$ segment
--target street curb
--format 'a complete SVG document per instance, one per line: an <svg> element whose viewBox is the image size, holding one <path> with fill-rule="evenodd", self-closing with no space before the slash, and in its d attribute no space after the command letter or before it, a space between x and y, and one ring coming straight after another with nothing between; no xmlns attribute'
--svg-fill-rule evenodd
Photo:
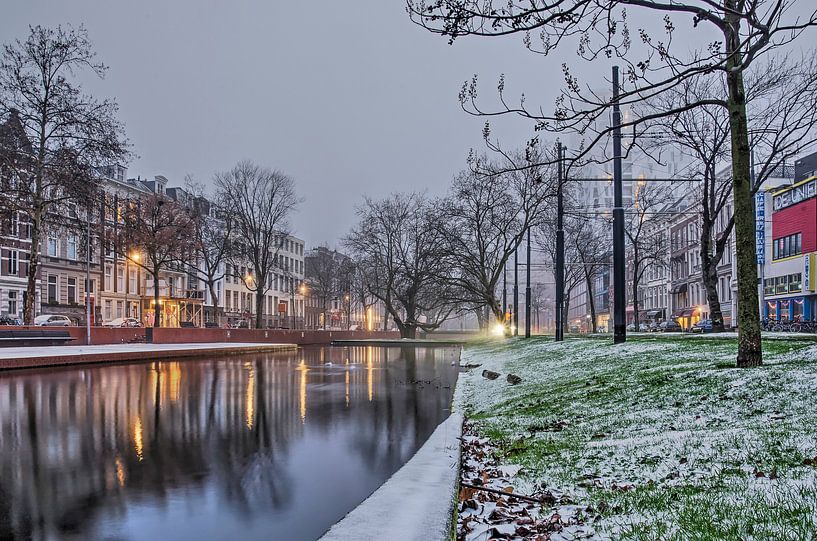
<svg viewBox="0 0 817 541"><path fill-rule="evenodd" d="M454 495L459 478L463 416L459 412L454 412L439 425L428 439L409 461L379 488L335 525L320 540L325 541L408 541L449 540L455 501Z"/></svg>

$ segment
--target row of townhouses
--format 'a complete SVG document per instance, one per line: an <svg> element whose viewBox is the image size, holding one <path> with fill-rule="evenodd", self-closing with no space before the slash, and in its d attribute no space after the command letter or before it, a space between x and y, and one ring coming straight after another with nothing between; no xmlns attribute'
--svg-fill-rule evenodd
<svg viewBox="0 0 817 541"><path fill-rule="evenodd" d="M815 278L815 255L817 251L817 153L795 161L794 167L782 166L763 184L756 197L756 231L759 277L759 317L780 320L814 320L817 315L817 298ZM653 230L651 234L661 236L666 249L662 259L649 264L638 286L638 323L635 318L632 296L632 254L628 252L627 301L627 323L648 326L666 320L674 320L687 331L699 321L711 318L703 281L700 248L701 217L695 206L694 197L681 193L649 225ZM734 234L732 234L717 270L717 290L725 325L729 327L736 325L737 302ZM605 267L596 277L591 293L594 297L598 330L612 331L612 283L611 270ZM574 294L568 314L568 323L572 330L582 331L590 328L590 315L587 290L582 283ZM715 226L715 236L722 234L732 216L733 209L731 201L718 217Z"/></svg>
<svg viewBox="0 0 817 541"><path fill-rule="evenodd" d="M101 201L90 211L90 221L79 215L76 207L69 206L66 217L50 220L46 227L47 231L38 249L41 255L37 276L36 314L64 314L79 325L86 322L86 292L90 303L92 324L100 325L115 319L131 317L148 326L152 325L156 314L154 287L158 287L161 324L170 327L215 325L217 313L222 313L221 324L237 326L252 325L256 312L255 293L246 286L252 276L247 266L222 263L223 278L216 283L216 299L210 292L203 281L180 266L163 270L155 283L150 273L140 266L142 254L120 247L116 250L109 231L123 225L122 210L125 203L152 194L160 194L185 205L193 204L192 197L182 188L168 186L165 176L156 176L151 180L128 178L126 167L112 166L100 170ZM270 278L265 295L262 318L264 326L294 328L304 325L304 241L284 233L279 240L276 271ZM22 319L29 261L32 248L30 225L25 215L11 211L0 220L0 316ZM20 121L12 117L0 124L0 137L7 141L19 139L22 129L14 123ZM73 221L87 224L87 233L80 228L65 226ZM90 238L90 251L85 247Z"/></svg>

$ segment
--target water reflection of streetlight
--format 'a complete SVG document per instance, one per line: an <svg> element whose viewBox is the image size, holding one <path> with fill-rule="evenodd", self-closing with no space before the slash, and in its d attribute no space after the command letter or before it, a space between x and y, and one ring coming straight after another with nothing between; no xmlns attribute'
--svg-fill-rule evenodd
<svg viewBox="0 0 817 541"><path fill-rule="evenodd" d="M247 428L251 430L253 429L254 421L255 389L255 377L253 365L249 362L244 365L249 370L248 377L245 401L245 420Z"/></svg>
<svg viewBox="0 0 817 541"><path fill-rule="evenodd" d="M308 288L304 282L300 282L299 291L302 297L303 297L302 302L302 325L301 325L303 329L309 328L306 318L306 297L308 292Z"/></svg>
<svg viewBox="0 0 817 541"><path fill-rule="evenodd" d="M133 429L134 449L137 457L139 461L143 461L143 428L142 424L141 417L137 416L134 425Z"/></svg>
<svg viewBox="0 0 817 541"><path fill-rule="evenodd" d="M307 398L306 387L306 375L308 371L304 360L302 359L298 367L300 373L299 390L300 416L303 424L305 422L306 412L306 402Z"/></svg>

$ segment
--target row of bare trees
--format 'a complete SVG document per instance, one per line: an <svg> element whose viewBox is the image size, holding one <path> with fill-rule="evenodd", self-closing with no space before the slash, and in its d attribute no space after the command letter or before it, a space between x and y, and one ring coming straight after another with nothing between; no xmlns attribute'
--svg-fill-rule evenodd
<svg viewBox="0 0 817 541"><path fill-rule="evenodd" d="M483 315L487 309L496 321L503 321L503 310L498 293L499 280L510 257L522 242L527 231L542 226L546 207L553 198L555 181L550 167L522 167L512 170L505 166L510 163L533 163L544 150L537 145L531 145L527 149L506 155L503 163L489 163L483 158L474 158L470 166L456 176L446 197L434 198L418 193L399 193L380 200L366 199L358 210L359 222L343 241L362 270L361 281L373 297L380 301L404 337L415 337L417 330L430 331L438 328L446 318L457 312L474 312L485 322Z"/></svg>

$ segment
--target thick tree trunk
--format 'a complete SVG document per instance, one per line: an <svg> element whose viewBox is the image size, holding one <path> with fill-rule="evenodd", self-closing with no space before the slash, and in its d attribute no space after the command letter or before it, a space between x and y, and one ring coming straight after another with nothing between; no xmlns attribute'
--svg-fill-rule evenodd
<svg viewBox="0 0 817 541"><path fill-rule="evenodd" d="M724 326L722 310L718 294L717 287L718 278L715 266L710 262L702 260L702 278L706 294L709 311L713 332L724 332Z"/></svg>
<svg viewBox="0 0 817 541"><path fill-rule="evenodd" d="M27 273L26 296L23 308L23 320L26 325L32 325L35 316L37 283L37 276L39 268L40 256L40 247L42 232L42 218L38 215L31 217L31 247L29 257Z"/></svg>
<svg viewBox="0 0 817 541"><path fill-rule="evenodd" d="M213 305L214 315L214 321L217 326L220 326L221 322L221 315L219 299L217 293L216 285L215 281L210 281L208 285Z"/></svg>
<svg viewBox="0 0 817 541"><path fill-rule="evenodd" d="M416 338L416 334L417 328L414 324L397 324L400 328L401 338L413 339Z"/></svg>
<svg viewBox="0 0 817 541"><path fill-rule="evenodd" d="M742 61L739 33L740 19L730 14L726 19L729 23L726 33L727 50L732 52L727 61L727 72L728 106L731 134L732 174L734 206L734 220L738 293L738 343L737 366L742 368L762 365L762 348L759 316L754 214L751 179L746 102L743 75L739 68ZM734 9L734 0L728 0L728 4Z"/></svg>
<svg viewBox="0 0 817 541"><path fill-rule="evenodd" d="M591 331L594 335L597 331L597 326L596 317L595 302L593 293L592 282L592 277L591 273L585 272L586 283L586 287L588 302L590 310L591 322Z"/></svg>
<svg viewBox="0 0 817 541"><path fill-rule="evenodd" d="M724 327L723 316L718 294L717 289L718 276L717 275L717 265L720 261L720 257L716 255L712 255L712 227L711 220L715 220L713 215L710 220L702 219L700 254L702 266L702 279L704 284L713 332L724 332ZM704 204L709 204L705 197Z"/></svg>
<svg viewBox="0 0 817 541"><path fill-rule="evenodd" d="M569 320L568 316L570 304L570 293L566 293L564 297L563 307L562 314L562 329L564 334L568 334L570 326L569 325Z"/></svg>
<svg viewBox="0 0 817 541"><path fill-rule="evenodd" d="M477 318L479 330L485 333L486 329L486 322L484 316L483 309L479 308L473 311Z"/></svg>
<svg viewBox="0 0 817 541"><path fill-rule="evenodd" d="M254 328L258 329L262 328L262 322L264 302L264 293L259 285L259 289L255 293L255 321ZM294 303L290 308L293 314L295 308Z"/></svg>
<svg viewBox="0 0 817 541"><path fill-rule="evenodd" d="M161 309L160 300L159 277L159 268L154 265L152 275L153 273L154 291L154 314L153 327L157 328L161 326Z"/></svg>

